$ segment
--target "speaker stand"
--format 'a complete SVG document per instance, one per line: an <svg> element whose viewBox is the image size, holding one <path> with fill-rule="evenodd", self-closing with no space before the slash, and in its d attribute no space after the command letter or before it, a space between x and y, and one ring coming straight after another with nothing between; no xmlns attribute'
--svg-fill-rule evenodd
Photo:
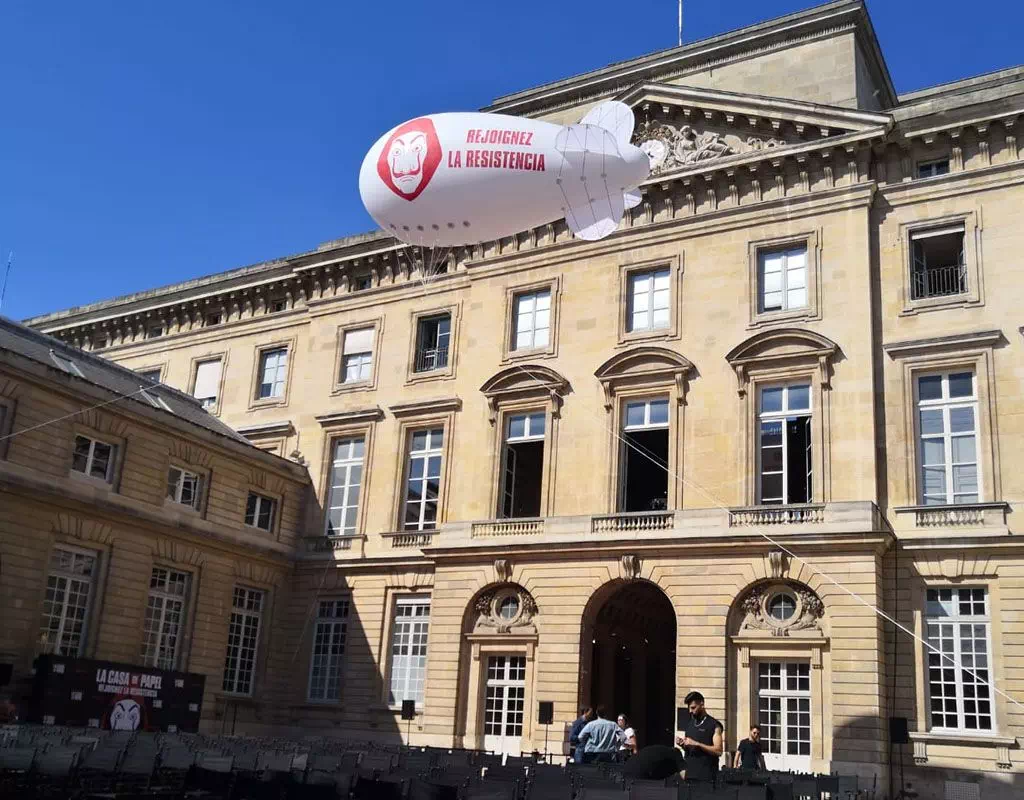
<svg viewBox="0 0 1024 800"><path fill-rule="evenodd" d="M547 764L549 763L548 748L548 737L550 726L550 724L545 725L545 734L544 757L544 763Z"/></svg>

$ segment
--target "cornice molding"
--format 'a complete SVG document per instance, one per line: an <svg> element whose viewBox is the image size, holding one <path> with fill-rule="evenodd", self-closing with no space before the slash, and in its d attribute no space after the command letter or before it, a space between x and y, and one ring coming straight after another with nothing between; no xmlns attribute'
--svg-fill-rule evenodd
<svg viewBox="0 0 1024 800"><path fill-rule="evenodd" d="M387 408L398 419L410 417L455 412L460 411L463 402L457 397L424 400L392 405Z"/></svg>
<svg viewBox="0 0 1024 800"><path fill-rule="evenodd" d="M925 354L929 354L955 350L967 350L977 348L991 348L1006 340L1001 330L991 330L965 333L886 343L882 344L882 349L894 359Z"/></svg>
<svg viewBox="0 0 1024 800"><path fill-rule="evenodd" d="M334 427L378 421L384 418L384 411L378 405L368 408L333 412L314 416L316 420L322 427Z"/></svg>

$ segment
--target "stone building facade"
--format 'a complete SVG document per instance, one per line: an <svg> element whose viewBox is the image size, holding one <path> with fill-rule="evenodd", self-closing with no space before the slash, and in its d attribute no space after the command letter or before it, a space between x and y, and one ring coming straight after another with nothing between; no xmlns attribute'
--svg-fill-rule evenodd
<svg viewBox="0 0 1024 800"><path fill-rule="evenodd" d="M1024 294L1014 258L1024 245L1015 210L1024 199L1024 167L1017 139L1024 102L1024 70L1015 69L897 96L863 3L841 1L501 98L488 111L575 122L596 102L615 97L632 106L655 171L616 234L594 244L577 241L561 222L446 254L436 268L383 233L346 238L297 255L31 320L30 325L188 393L257 446L307 467L316 494L278 617L277 643L238 718L242 724L515 751L557 745L579 705L598 700L632 715L642 743L671 739L684 693L703 690L731 749L759 719L776 768L850 771L942 798L979 782L990 797L1011 796L1024 768L1019 744L1024 556L1014 534L1013 511L1024 495L1021 310ZM907 718L910 743L890 744L888 717ZM536 723L538 702L554 702L556 726ZM398 712L402 699L416 699L417 717L407 729ZM894 628L873 606L939 651Z"/></svg>

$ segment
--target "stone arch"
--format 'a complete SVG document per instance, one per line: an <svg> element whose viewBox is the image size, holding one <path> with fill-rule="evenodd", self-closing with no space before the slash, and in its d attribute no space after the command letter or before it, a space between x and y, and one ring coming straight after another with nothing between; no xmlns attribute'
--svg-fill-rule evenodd
<svg viewBox="0 0 1024 800"><path fill-rule="evenodd" d="M551 410L554 415L558 415L564 396L572 391L569 381L557 371L545 366L533 364L512 365L496 373L480 387L480 391L487 399L491 424L496 422L500 404L517 400L546 398L551 403Z"/></svg>
<svg viewBox="0 0 1024 800"><path fill-rule="evenodd" d="M685 402L688 378L695 369L693 363L680 354L664 347L641 346L618 353L604 362L594 373L604 389L605 408L611 410L617 389L626 386L674 386L678 403Z"/></svg>

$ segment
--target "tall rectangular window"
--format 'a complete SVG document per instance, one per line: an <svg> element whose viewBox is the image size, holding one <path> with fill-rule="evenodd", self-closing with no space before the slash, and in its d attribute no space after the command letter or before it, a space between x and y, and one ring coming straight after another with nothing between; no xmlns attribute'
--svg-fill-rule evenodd
<svg viewBox="0 0 1024 800"><path fill-rule="evenodd" d="M990 657L991 652L990 621L987 592L984 588L936 588L927 590L925 628L928 646L925 650L928 675L930 726L933 731L990 731L994 729L991 686Z"/></svg>
<svg viewBox="0 0 1024 800"><path fill-rule="evenodd" d="M248 695L252 694L265 593L259 590L242 587L234 587L232 610L229 626L228 639L222 688L226 692Z"/></svg>
<svg viewBox="0 0 1024 800"><path fill-rule="evenodd" d="M328 508L326 527L326 535L352 535L356 534L364 454L364 437L351 437L336 440L333 445L333 455L327 504Z"/></svg>
<svg viewBox="0 0 1024 800"><path fill-rule="evenodd" d="M913 300L964 294L968 292L967 268L965 248L965 226L963 222L952 225L910 231L910 241L912 258L911 271L911 295Z"/></svg>
<svg viewBox="0 0 1024 800"><path fill-rule="evenodd" d="M81 474L110 483L113 477L117 449L115 445L82 435L76 435L72 465L72 470Z"/></svg>
<svg viewBox="0 0 1024 800"><path fill-rule="evenodd" d="M812 433L809 383L764 387L760 389L758 459L760 476L758 501L765 505L807 503L812 501Z"/></svg>
<svg viewBox="0 0 1024 800"><path fill-rule="evenodd" d="M183 629L190 576L186 573L162 567L154 567L151 574L150 591L145 615L142 660L144 664L160 669L173 670L177 668L180 641Z"/></svg>
<svg viewBox="0 0 1024 800"><path fill-rule="evenodd" d="M263 399L283 397L287 373L288 348L275 348L261 352L259 362L259 381L257 393L257 399Z"/></svg>
<svg viewBox="0 0 1024 800"><path fill-rule="evenodd" d="M403 525L403 530L434 530L437 524L439 496L443 451L443 428L413 431L410 436L406 473L406 480Z"/></svg>
<svg viewBox="0 0 1024 800"><path fill-rule="evenodd" d="M343 339L343 362L341 368L341 383L353 383L370 380L372 375L374 327L368 327L345 331Z"/></svg>
<svg viewBox="0 0 1024 800"><path fill-rule="evenodd" d="M430 609L430 599L426 597L399 597L396 602L391 641L391 673L388 705L397 706L404 700L414 700L417 706L422 706L426 673L427 649Z"/></svg>
<svg viewBox="0 0 1024 800"><path fill-rule="evenodd" d="M541 512L546 416L543 411L508 416L506 420L501 492L501 517L508 518L539 516Z"/></svg>
<svg viewBox="0 0 1024 800"><path fill-rule="evenodd" d="M758 252L759 312L767 312L804 308L808 305L807 282L807 249L806 244L785 249Z"/></svg>
<svg viewBox="0 0 1024 800"><path fill-rule="evenodd" d="M670 271L667 267L660 269L634 272L629 275L628 286L627 330L631 332L662 329L670 327L671 323L670 304L671 298Z"/></svg>
<svg viewBox="0 0 1024 800"><path fill-rule="evenodd" d="M449 350L451 327L451 318L449 314L421 318L418 323L417 330L417 340L414 372L423 372L446 368L449 362Z"/></svg>
<svg viewBox="0 0 1024 800"><path fill-rule="evenodd" d="M343 655L345 651L350 603L349 599L319 600L311 660L308 695L310 700L328 701L340 699Z"/></svg>
<svg viewBox="0 0 1024 800"><path fill-rule="evenodd" d="M669 441L669 401L665 397L630 401L624 404L623 412L619 510L625 512L665 510L667 506Z"/></svg>
<svg viewBox="0 0 1024 800"><path fill-rule="evenodd" d="M978 408L975 376L973 371L922 376L917 379L920 480L920 503L927 505L947 505L979 502L981 491L981 478L978 456Z"/></svg>
<svg viewBox="0 0 1024 800"><path fill-rule="evenodd" d="M51 555L42 615L42 638L44 652L67 656L80 656L84 648L92 588L97 566L97 556L95 552L58 547L54 549Z"/></svg>
<svg viewBox="0 0 1024 800"><path fill-rule="evenodd" d="M245 525L270 532L274 529L277 501L272 498L264 496L251 491L248 495L246 510L244 519Z"/></svg>
<svg viewBox="0 0 1024 800"><path fill-rule="evenodd" d="M199 474L182 467L172 466L168 469L167 499L173 503L179 504L198 511L201 507L203 484L203 477Z"/></svg>
<svg viewBox="0 0 1024 800"><path fill-rule="evenodd" d="M513 330L513 350L521 350L546 347L549 343L550 331L551 293L550 288L514 295Z"/></svg>
<svg viewBox="0 0 1024 800"><path fill-rule="evenodd" d="M211 411L217 407L221 379L222 365L222 359L212 359L206 361L202 361L197 364L194 385L192 394L207 411Z"/></svg>

